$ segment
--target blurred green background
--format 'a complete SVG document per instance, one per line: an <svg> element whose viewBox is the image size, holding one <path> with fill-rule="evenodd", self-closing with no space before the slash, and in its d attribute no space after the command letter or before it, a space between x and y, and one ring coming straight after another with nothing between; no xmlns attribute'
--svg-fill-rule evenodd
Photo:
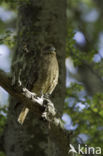
<svg viewBox="0 0 103 156"><path fill-rule="evenodd" d="M66 58L65 62L66 66L66 93L64 111L62 118L64 120L66 129L72 132L72 136L71 143L76 147L79 143L83 145L87 145L91 147L101 147L103 150L103 89L103 19L102 21L103 15L103 0L67 0L67 25L68 33L67 31L66 50ZM17 10L18 2L7 2L2 0L0 3L0 68L6 71L6 72L10 72L11 61L15 47L16 31ZM7 92L0 88L0 134L1 136L5 125L7 116L8 96ZM0 156L4 155L1 150Z"/></svg>

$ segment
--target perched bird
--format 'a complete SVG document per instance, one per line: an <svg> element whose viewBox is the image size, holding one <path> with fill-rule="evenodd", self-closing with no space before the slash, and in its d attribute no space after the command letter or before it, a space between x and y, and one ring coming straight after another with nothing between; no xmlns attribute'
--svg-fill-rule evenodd
<svg viewBox="0 0 103 156"><path fill-rule="evenodd" d="M37 94L37 96L49 95L52 94L52 93L56 86L58 82L59 71L58 62L56 56L55 48L50 46L49 46L45 48L44 48L42 52L38 61L39 61L39 63L37 79L34 81L33 86L31 90L31 92L33 92ZM23 123L29 111L29 109L25 107L24 107L22 111L19 116L18 121L20 124L24 124Z"/></svg>

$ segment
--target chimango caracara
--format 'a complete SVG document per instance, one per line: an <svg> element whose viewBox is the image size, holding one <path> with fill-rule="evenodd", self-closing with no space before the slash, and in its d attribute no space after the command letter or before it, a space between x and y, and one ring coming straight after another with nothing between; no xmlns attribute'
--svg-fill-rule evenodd
<svg viewBox="0 0 103 156"><path fill-rule="evenodd" d="M40 61L39 64L37 79L34 83L31 92L33 92L37 94L37 96L45 95L49 95L52 94L52 93L56 86L58 82L59 71L58 62L56 56L55 48L53 47L46 47L42 52L41 57L40 55L40 60L37 61ZM18 121L20 124L24 124L23 123L29 111L29 109L25 107L24 107L19 116Z"/></svg>

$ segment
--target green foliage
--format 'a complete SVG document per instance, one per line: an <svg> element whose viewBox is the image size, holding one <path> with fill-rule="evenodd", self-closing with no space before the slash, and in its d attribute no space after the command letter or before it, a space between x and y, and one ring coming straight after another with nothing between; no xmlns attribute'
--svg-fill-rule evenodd
<svg viewBox="0 0 103 156"><path fill-rule="evenodd" d="M79 98L78 92L83 91L83 86L76 84L72 84L67 90L67 92L68 102L66 102L65 107L65 113L69 114L72 119L74 125L77 124L78 126L76 130L75 129L74 138L74 144L76 140L76 136L78 139L78 135L81 134L86 134L88 138L87 142L84 143L94 147L101 147L103 150L103 143L102 145L103 139L103 132L102 134L103 128L103 92L102 94L100 93L99 95L99 93L95 95L91 98L87 96L82 97L86 100L83 100ZM69 101L70 97L74 98L74 103L68 108ZM82 108L84 109L80 109L77 104L79 102L86 107Z"/></svg>
<svg viewBox="0 0 103 156"><path fill-rule="evenodd" d="M15 44L15 41L16 37L15 33L12 32L8 30L1 36L0 40L0 44L6 44L9 48L13 48Z"/></svg>
<svg viewBox="0 0 103 156"><path fill-rule="evenodd" d="M73 61L75 66L79 68L85 62L89 64L92 63L95 71L98 71L98 74L102 81L103 73L103 58L99 63L93 62L93 58L96 53L98 53L98 42L99 42L98 38L99 34L103 31L103 20L101 20L101 18L103 14L103 8L98 3L98 5L91 0L68 0L68 4L69 8L67 8L68 23L68 31L66 45L66 57L71 57ZM95 95L91 96L90 96L86 93L81 99L80 94L81 92L86 91L83 83L78 83L74 82L76 83L71 83L71 84L66 90L66 99L64 112L68 114L71 118L73 122L73 125L78 125L73 134L71 140L74 144L78 143L76 139L77 139L79 134L86 134L88 139L85 143L86 144L91 146L96 147L100 146L103 150L103 93L95 93ZM12 48L14 47L15 43L16 36L14 32L10 31L11 29L12 31L12 25L11 25L8 30L8 23L6 23L1 20L0 21L0 44L5 44ZM17 3L22 3L28 4L32 2L29 0L1 0L0 3L3 7L11 10L16 12ZM83 15L87 12L87 13L92 10L93 9L99 10L98 11L100 15L96 21L94 22L90 22L86 21ZM1 135L4 129L6 121L7 107L0 107L0 135ZM75 36L76 31L78 31L82 32L85 37L86 41L84 47L78 44L74 39L74 34ZM78 106L78 103L81 103L83 107L82 108ZM1 152L0 151L0 156L4 156L5 155ZM72 105L70 98L74 99L73 100ZM27 35L28 31L25 36L30 36L30 34L28 34ZM20 32L21 34L20 35L22 36L22 32ZM32 36L32 31L31 34ZM95 83L94 86L95 88Z"/></svg>
<svg viewBox="0 0 103 156"><path fill-rule="evenodd" d="M15 44L15 41L16 37L15 33L12 32L8 30L3 34L1 35L0 40L0 44L6 44L9 48L13 48Z"/></svg>
<svg viewBox="0 0 103 156"><path fill-rule="evenodd" d="M5 106L1 106L0 104L0 136L2 136L5 126L7 119L7 109L8 109L6 105ZM0 151L0 156L6 156L4 152L2 151Z"/></svg>
<svg viewBox="0 0 103 156"><path fill-rule="evenodd" d="M0 156L6 156L4 152L0 152Z"/></svg>
<svg viewBox="0 0 103 156"><path fill-rule="evenodd" d="M4 129L7 117L7 106L0 106L0 135L1 135Z"/></svg>
<svg viewBox="0 0 103 156"><path fill-rule="evenodd" d="M73 29L68 29L68 34L66 44L66 48L67 56L68 58L70 55L73 60L75 66L77 66L81 65L84 61L88 61L88 63L92 62L93 60L93 58L94 54L98 51L94 50L94 49L89 52L87 56L87 53L84 51L80 51L76 46L76 41L74 39L75 32L74 34Z"/></svg>
<svg viewBox="0 0 103 156"><path fill-rule="evenodd" d="M94 74L98 77L98 81L99 81L103 82L103 59L102 57L100 62L95 62L94 63L93 58L95 54L98 54L98 49L99 51L98 45L100 41L99 39L99 35L103 32L103 22L101 19L103 12L103 6L102 4L101 8L99 3L94 3L94 1L90 0L82 0L84 1L78 0L79 1L74 0L70 0L69 2L68 0L69 6L69 11L67 12L68 18L68 33L66 47L67 57L71 57L73 61L75 66L79 69L83 65L91 65L92 63L91 69ZM95 92L95 94L91 95L88 94L86 89L84 86L88 85L86 84L82 84L85 82L73 82L75 83L71 83L66 92L66 97L65 108L64 112L68 114L71 118L73 122L73 125L77 125L77 127L74 131L73 135L72 136L71 142L76 145L78 144L78 135L81 134L85 134L87 137L87 139L84 143L82 138L82 144L87 144L88 146L97 147L101 147L103 153L103 93L101 92ZM90 22L86 21L83 17L83 15L87 13L93 9L95 10L99 10L98 11L100 15L96 21L94 22ZM82 45L82 46L75 41L74 38L76 31L78 31L82 32L86 40L84 45ZM79 93L83 92L84 90L85 94L81 97ZM96 81L94 81L92 87L96 88L95 87L95 85ZM91 79L91 77L87 77L84 79L86 79ZM83 106L79 106L78 103L82 105ZM103 4L103 1L100 2ZM72 98L72 103L71 101Z"/></svg>
<svg viewBox="0 0 103 156"><path fill-rule="evenodd" d="M13 11L15 11L15 8L16 10L18 0L0 0L0 6L4 6L2 7L9 9Z"/></svg>
<svg viewBox="0 0 103 156"><path fill-rule="evenodd" d="M6 44L9 48L13 48L15 44L15 40L16 36L15 33L16 35L15 30L15 24L14 24L16 16L16 9L15 11L16 6L15 1L13 4L11 1L7 1L4 0L0 1L0 4L3 9L3 11L12 11L13 14L14 12L13 16L14 14L13 18L12 18L9 20L5 21L5 20L3 21L1 17L0 22L0 44ZM9 3L4 3L7 2ZM6 16L5 14L4 17Z"/></svg>

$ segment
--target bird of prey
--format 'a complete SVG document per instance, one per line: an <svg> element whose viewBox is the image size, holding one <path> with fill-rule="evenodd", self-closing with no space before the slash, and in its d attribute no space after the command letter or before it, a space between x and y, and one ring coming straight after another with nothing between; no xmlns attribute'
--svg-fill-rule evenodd
<svg viewBox="0 0 103 156"><path fill-rule="evenodd" d="M59 70L58 63L56 55L56 51L54 47L52 46L47 46L47 47L43 49L40 56L38 60L39 64L38 62L38 72L37 77L32 86L31 91L32 92L36 93L38 97L39 96L48 95L52 94L52 93L56 86L58 82ZM18 121L20 124L24 124L23 123L29 111L29 109L24 106L24 107L21 112L19 116ZM34 77L36 76L34 75L33 75Z"/></svg>

